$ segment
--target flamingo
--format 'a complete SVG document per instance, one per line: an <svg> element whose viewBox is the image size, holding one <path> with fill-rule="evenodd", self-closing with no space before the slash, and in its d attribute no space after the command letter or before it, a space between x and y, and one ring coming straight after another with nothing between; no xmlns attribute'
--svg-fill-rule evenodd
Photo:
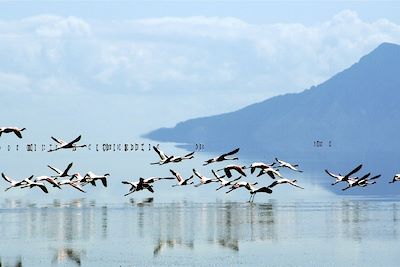
<svg viewBox="0 0 400 267"><path fill-rule="evenodd" d="M49 176L39 176L35 178L35 181L45 181L51 184L52 185L54 186L52 187L56 187L60 189L61 189L61 188L58 181L54 178Z"/></svg>
<svg viewBox="0 0 400 267"><path fill-rule="evenodd" d="M247 187L247 189L258 184L258 182L256 182L252 184L248 183L250 182L240 181L242 182L238 182L234 183L226 193L227 194L235 190L243 187Z"/></svg>
<svg viewBox="0 0 400 267"><path fill-rule="evenodd" d="M107 178L111 175L107 173L103 175L97 175L90 171L83 177L83 181L86 183L90 183L95 186L96 186L96 180L101 180L102 183L104 187L107 187Z"/></svg>
<svg viewBox="0 0 400 267"><path fill-rule="evenodd" d="M194 169L193 168L193 173L200 179L200 183L193 186L198 187L202 185L207 184L214 182L218 182L218 179L214 179L208 178L205 176L201 174L197 171Z"/></svg>
<svg viewBox="0 0 400 267"><path fill-rule="evenodd" d="M240 179L241 179L242 176L240 176L237 178L230 181L224 179L225 175L221 176L218 176L213 169L212 172L213 174L220 183L220 187L217 188L216 191L221 189L227 186L231 186L232 185L237 181Z"/></svg>
<svg viewBox="0 0 400 267"><path fill-rule="evenodd" d="M14 180L7 176L3 173L1 173L1 175L5 181L6 180L9 184L10 182L10 186L4 190L7 191L12 188L15 187L20 187L26 185L28 183L27 180L27 179L29 180L33 178L33 175L26 179L19 181Z"/></svg>
<svg viewBox="0 0 400 267"><path fill-rule="evenodd" d="M169 163L177 163L187 159L191 159L195 157L192 155L196 152L192 152L183 156L169 156L167 155L157 147L155 146L153 146L153 148L156 152L160 158L161 159L157 162L149 163L153 165L159 164L157 165L163 165Z"/></svg>
<svg viewBox="0 0 400 267"><path fill-rule="evenodd" d="M44 183L39 182L35 181L32 181L32 180L28 178L24 180L28 183L27 184L22 186L21 188L30 187L28 188L39 187L43 192L48 193L48 191Z"/></svg>
<svg viewBox="0 0 400 267"><path fill-rule="evenodd" d="M392 181L388 182L390 183L394 183L398 181L400 181L400 174L395 174Z"/></svg>
<svg viewBox="0 0 400 267"><path fill-rule="evenodd" d="M304 189L304 188L300 186L296 183L298 181L296 180L290 180L285 178L281 178L276 180L267 187L271 188L274 187L274 186L282 184L289 184L296 187L301 188L299 189Z"/></svg>
<svg viewBox="0 0 400 267"><path fill-rule="evenodd" d="M168 158L167 159L165 162L160 165L166 164L171 162L176 163L180 162L186 159L191 159L195 157L193 156L195 152L192 152L183 156L172 156Z"/></svg>
<svg viewBox="0 0 400 267"><path fill-rule="evenodd" d="M170 157L168 156L162 151L157 147L155 146L153 146L153 148L160 158L161 159L157 162L151 163L149 164L153 165L157 164L160 165L162 164Z"/></svg>
<svg viewBox="0 0 400 267"><path fill-rule="evenodd" d="M260 170L267 169L268 169L275 165L275 162L271 163L273 164L268 164L261 162L255 162L251 164L249 168L250 168L251 174L253 174L256 169L262 169Z"/></svg>
<svg viewBox="0 0 400 267"><path fill-rule="evenodd" d="M331 184L334 185L340 182L347 181L350 177L352 175L357 172L362 168L362 164L361 164L355 168L351 171L345 175L344 176L339 174L335 174L331 173L327 170L325 170L326 173L332 177L335 178L335 182Z"/></svg>
<svg viewBox="0 0 400 267"><path fill-rule="evenodd" d="M81 182L83 178L79 173L78 174L74 174L71 178L60 181L59 184L60 186L65 185L69 185L74 188L84 193L87 193L82 189L81 184Z"/></svg>
<svg viewBox="0 0 400 267"><path fill-rule="evenodd" d="M249 202L254 202L255 195L260 192L270 194L273 192L271 188L269 187L265 187L265 186L260 188L256 188L251 185L245 188L250 191L250 197Z"/></svg>
<svg viewBox="0 0 400 267"><path fill-rule="evenodd" d="M228 152L216 157L206 160L204 164L202 165L204 166L212 163L219 162L227 160L238 160L238 157L230 158L227 157L236 154L239 150L239 148L237 148L233 150L229 152Z"/></svg>
<svg viewBox="0 0 400 267"><path fill-rule="evenodd" d="M80 141L81 137L81 135L78 136L78 137L73 140L69 142L68 143L63 140L55 138L56 137L51 136L51 137L59 146L54 149L47 151L49 152L58 151L56 150L65 149L75 149L81 147L86 147L86 145L77 145L76 143Z"/></svg>
<svg viewBox="0 0 400 267"><path fill-rule="evenodd" d="M131 186L131 187L128 193L123 196L125 196L129 195L137 191L140 191L146 189L152 193L154 193L154 191L151 185L147 183L145 183L143 178L140 178L139 181L135 182L126 181L122 181L123 184L127 184Z"/></svg>
<svg viewBox="0 0 400 267"><path fill-rule="evenodd" d="M375 184L376 182L377 181L370 182L370 180L374 180L380 177L382 175L377 175L370 178L368 178L370 175L370 173L369 173L359 178L350 178L347 180L346 181L348 184L348 186L342 189L344 191L348 189L353 187L358 186L364 187L368 185Z"/></svg>
<svg viewBox="0 0 400 267"><path fill-rule="evenodd" d="M171 169L170 168L170 172L176 177L178 184L172 186L172 187L181 186L189 185L194 183L195 182L191 182L189 183L190 180L193 179L194 176L192 174L188 179L184 179L181 174Z"/></svg>
<svg viewBox="0 0 400 267"><path fill-rule="evenodd" d="M69 164L68 165L64 171L62 171L59 169L55 167L48 165L46 166L48 167L53 170L53 171L57 173L57 175L55 176L51 176L53 177L57 177L61 178L63 177L67 177L72 176L68 174L68 172L71 168L73 164L72 162Z"/></svg>
<svg viewBox="0 0 400 267"><path fill-rule="evenodd" d="M144 179L143 177L144 181L142 182L149 184L156 182L154 181L165 180L175 180L175 177L151 177Z"/></svg>
<svg viewBox="0 0 400 267"><path fill-rule="evenodd" d="M270 175L269 176L273 179L277 178L275 177L277 176L281 178L283 178L278 169L275 169L271 166L270 166L266 168L262 168L260 172L257 176L258 177L264 174Z"/></svg>
<svg viewBox="0 0 400 267"><path fill-rule="evenodd" d="M0 127L0 135L1 137L2 133L14 133L17 137L21 139L22 137L22 136L21 132L25 130L26 130L26 128L10 127Z"/></svg>
<svg viewBox="0 0 400 267"><path fill-rule="evenodd" d="M245 168L246 170L246 166L233 165L232 163L232 165L228 165L221 169L216 170L219 171L224 171L225 175L229 178L233 177L232 176L232 172L230 171L234 170L238 172L240 174L246 177L246 175L244 171Z"/></svg>
<svg viewBox="0 0 400 267"><path fill-rule="evenodd" d="M280 164L279 167L283 168L287 168L292 170L295 171L300 172L304 172L300 170L295 167L298 167L298 164L291 164L282 160L281 160L277 158L274 159Z"/></svg>

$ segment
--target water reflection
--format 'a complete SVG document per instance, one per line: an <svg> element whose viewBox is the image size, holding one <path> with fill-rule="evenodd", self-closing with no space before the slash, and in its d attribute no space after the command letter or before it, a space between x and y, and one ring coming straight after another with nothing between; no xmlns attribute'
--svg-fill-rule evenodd
<svg viewBox="0 0 400 267"><path fill-rule="evenodd" d="M20 267L24 266L22 264L22 260L21 256L18 256L16 260L8 261L3 261L0 257L0 267Z"/></svg>
<svg viewBox="0 0 400 267"><path fill-rule="evenodd" d="M63 248L56 251L54 256L52 260L52 265L59 264L73 264L79 266L81 266L81 257L86 253L83 251L79 250L75 250L71 248Z"/></svg>
<svg viewBox="0 0 400 267"><path fill-rule="evenodd" d="M323 202L291 201L286 202L271 200L266 203L240 203L234 202L196 203L184 201L165 204L156 202L152 197L144 199L131 199L123 205L97 205L95 201L77 199L67 202L56 200L47 205L37 205L16 200L7 200L1 204L0 215L0 233L3 243L0 247L0 256L12 257L19 256L21 243L35 242L40 244L42 256L48 258L50 264L69 264L82 265L82 258L88 253L109 253L107 257L113 257L115 252L131 251L140 244L147 255L157 258L179 251L201 251L205 246L238 256L244 243L271 242L281 242L285 240L306 240L315 239L328 240L333 239L360 243L364 240L399 240L399 206L397 201L374 201L358 199L347 199ZM0 261L1 266L20 266L29 255L22 255L22 261ZM112 244L107 250L97 252L98 248L92 244ZM6 242L14 242L16 249L9 249L5 246ZM34 253L36 248L29 247L26 251Z"/></svg>

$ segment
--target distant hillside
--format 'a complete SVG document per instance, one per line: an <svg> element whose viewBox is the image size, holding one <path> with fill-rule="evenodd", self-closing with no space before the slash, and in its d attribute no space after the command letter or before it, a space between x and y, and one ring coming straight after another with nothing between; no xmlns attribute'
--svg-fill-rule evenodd
<svg viewBox="0 0 400 267"><path fill-rule="evenodd" d="M231 147L235 146L264 151L274 151L285 150L300 151L312 149L315 141L322 140L326 147L331 140L332 149L340 151L349 150L371 150L392 151L400 148L400 45L384 43L370 53L360 59L360 61L321 84L297 94L288 94L271 98L259 103L254 104L234 112L201 118L192 119L179 123L174 128L161 128L146 134L145 137L155 140L184 143L200 142L211 145L215 148L227 146Z"/></svg>

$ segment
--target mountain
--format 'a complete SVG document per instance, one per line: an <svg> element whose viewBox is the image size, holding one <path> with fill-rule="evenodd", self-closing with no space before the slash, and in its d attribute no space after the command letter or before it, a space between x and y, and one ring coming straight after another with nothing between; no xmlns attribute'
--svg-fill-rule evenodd
<svg viewBox="0 0 400 267"><path fill-rule="evenodd" d="M192 119L178 123L174 128L161 128L145 135L148 139L181 143L203 143L214 151L224 147L241 147L253 150L264 151L304 151L315 148L315 141L323 141L323 148L328 147L330 140L331 149L339 151L351 151L355 150L370 151L392 151L400 149L400 46L395 44L383 43L352 66L319 85L299 93L277 96L233 112L207 117Z"/></svg>

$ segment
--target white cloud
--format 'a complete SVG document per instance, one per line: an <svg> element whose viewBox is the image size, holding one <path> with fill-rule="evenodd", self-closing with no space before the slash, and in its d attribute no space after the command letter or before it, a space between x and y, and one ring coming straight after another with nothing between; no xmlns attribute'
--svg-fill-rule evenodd
<svg viewBox="0 0 400 267"><path fill-rule="evenodd" d="M221 105L207 106L207 114L235 109L239 106L287 92L297 92L319 83L352 64L381 43L386 41L400 43L400 26L385 19L369 22L362 20L356 12L346 10L335 15L328 21L310 26L297 23L251 24L236 18L226 17L169 17L122 21L88 21L82 18L46 15L10 21L0 21L0 69L0 83L7 84L8 91L18 88L29 88L37 94L77 92L84 90L132 95L139 94L149 94L163 98L173 98L178 94L182 99L190 94L197 94L198 103L205 103L210 95L221 96ZM205 108L203 104L191 105L200 109ZM195 110L200 115L205 111ZM224 99L229 94L229 102Z"/></svg>
<svg viewBox="0 0 400 267"><path fill-rule="evenodd" d="M31 82L30 79L25 76L20 74L12 73L0 72L0 92L5 93L13 92L20 93L25 93L30 91Z"/></svg>

